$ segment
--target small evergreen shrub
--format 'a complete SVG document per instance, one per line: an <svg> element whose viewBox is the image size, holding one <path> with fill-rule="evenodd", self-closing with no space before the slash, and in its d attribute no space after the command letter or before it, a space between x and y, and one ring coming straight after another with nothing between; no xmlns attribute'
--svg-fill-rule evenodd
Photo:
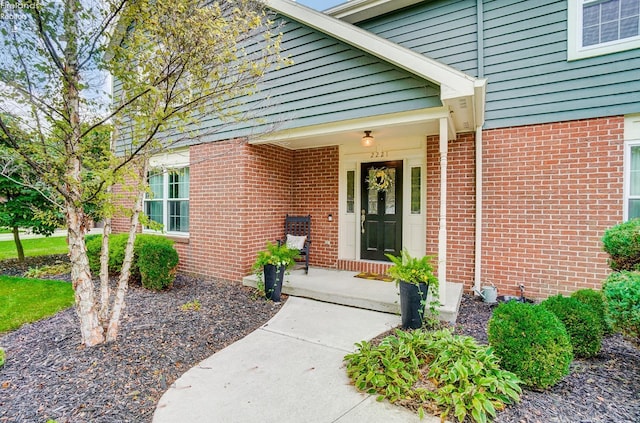
<svg viewBox="0 0 640 423"><path fill-rule="evenodd" d="M640 219L632 219L632 220L616 225L606 230L602 240L604 249L609 255L609 265L612 270L616 271L629 270L640 270Z"/></svg>
<svg viewBox="0 0 640 423"><path fill-rule="evenodd" d="M2 348L0 348L0 367L3 367L5 362L5 350Z"/></svg>
<svg viewBox="0 0 640 423"><path fill-rule="evenodd" d="M128 238L128 233L110 234L109 241L109 262L108 266L110 274L118 274L121 270L124 259L126 245ZM131 279L135 281L140 281L141 277L138 265L138 258L139 252L143 246L148 244L168 246L173 247L174 241L163 236L148 234L137 234L134 246L134 254L131 269ZM92 235L85 238L90 268L93 274L97 275L100 270L100 258L102 239L102 235Z"/></svg>
<svg viewBox="0 0 640 423"><path fill-rule="evenodd" d="M546 308L557 316L563 323L570 337L574 355L577 357L586 358L593 357L600 351L603 331L600 321L597 315L591 307L578 301L577 299L560 295L550 297L539 305Z"/></svg>
<svg viewBox="0 0 640 423"><path fill-rule="evenodd" d="M612 331L611 323L607 313L604 296L602 291L590 289L581 289L573 293L571 297L576 299L582 303L591 307L598 317L603 330L603 334L610 334Z"/></svg>
<svg viewBox="0 0 640 423"><path fill-rule="evenodd" d="M640 272L621 272L611 274L605 281L603 285L603 291L606 301L608 313L612 321L613 328L621 332L627 336L638 339L640 338Z"/></svg>
<svg viewBox="0 0 640 423"><path fill-rule="evenodd" d="M569 366L573 358L572 348L569 336L562 322L552 313L543 307L514 301L510 301L496 307L488 324L488 336L490 345L494 348L496 356L500 358L501 367L512 372L517 376L528 386L535 389L545 389L556 384L569 372Z"/></svg>
<svg viewBox="0 0 640 423"><path fill-rule="evenodd" d="M171 287L175 278L177 265L179 260L177 251L171 245L167 245L163 243L145 242L138 252L137 262L141 277L142 284L145 288L155 290L163 290Z"/></svg>

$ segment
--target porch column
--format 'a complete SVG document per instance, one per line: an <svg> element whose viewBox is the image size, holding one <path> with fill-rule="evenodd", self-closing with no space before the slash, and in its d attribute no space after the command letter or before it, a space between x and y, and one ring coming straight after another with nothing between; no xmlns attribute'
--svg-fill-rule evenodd
<svg viewBox="0 0 640 423"><path fill-rule="evenodd" d="M446 304L446 287L447 263L446 259L447 251L447 229L446 225L447 217L447 164L448 160L447 156L448 152L448 118L439 118L439 143L440 165L440 206L439 225L438 248L438 269L439 291L439 300L442 305Z"/></svg>

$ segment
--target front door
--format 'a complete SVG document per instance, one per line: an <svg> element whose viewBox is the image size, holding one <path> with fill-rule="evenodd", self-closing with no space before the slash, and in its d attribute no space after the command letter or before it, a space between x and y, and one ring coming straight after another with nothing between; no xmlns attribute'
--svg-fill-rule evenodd
<svg viewBox="0 0 640 423"><path fill-rule="evenodd" d="M385 162L365 163L361 164L361 202L362 206L361 213L361 259L389 261L385 254L399 255L402 248L402 161L389 161Z"/></svg>

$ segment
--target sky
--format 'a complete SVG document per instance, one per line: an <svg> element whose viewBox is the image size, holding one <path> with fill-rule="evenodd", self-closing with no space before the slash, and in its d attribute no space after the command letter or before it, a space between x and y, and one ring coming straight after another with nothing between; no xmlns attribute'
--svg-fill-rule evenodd
<svg viewBox="0 0 640 423"><path fill-rule="evenodd" d="M325 10L342 3L346 2L346 0L296 0L300 3L320 11Z"/></svg>

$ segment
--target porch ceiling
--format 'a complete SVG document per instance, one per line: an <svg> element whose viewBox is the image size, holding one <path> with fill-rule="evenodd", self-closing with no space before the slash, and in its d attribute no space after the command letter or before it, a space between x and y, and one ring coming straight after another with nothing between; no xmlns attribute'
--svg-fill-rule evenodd
<svg viewBox="0 0 640 423"><path fill-rule="evenodd" d="M439 119L443 117L451 118L448 108L437 108L389 115L372 117L292 129L277 132L249 141L253 144L275 144L291 150L358 143L360 142L365 130L371 131L376 141L392 142L398 140L435 135L439 134Z"/></svg>

